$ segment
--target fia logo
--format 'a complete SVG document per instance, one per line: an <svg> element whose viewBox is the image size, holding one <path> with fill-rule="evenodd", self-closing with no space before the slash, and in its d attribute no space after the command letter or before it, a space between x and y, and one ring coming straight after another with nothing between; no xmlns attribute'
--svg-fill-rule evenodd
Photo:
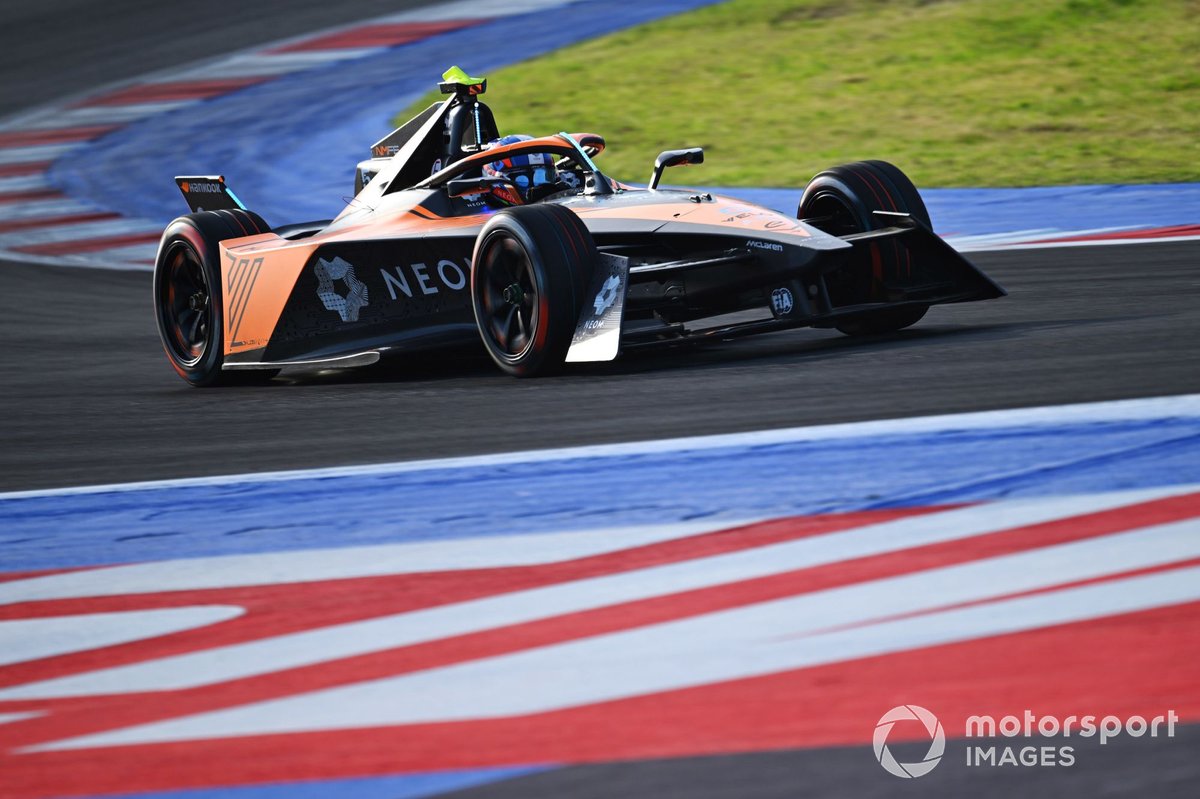
<svg viewBox="0 0 1200 799"><path fill-rule="evenodd" d="M794 306L793 296L791 292L788 288L782 287L774 290L771 295L771 302L774 313L778 316L787 315L793 310Z"/></svg>

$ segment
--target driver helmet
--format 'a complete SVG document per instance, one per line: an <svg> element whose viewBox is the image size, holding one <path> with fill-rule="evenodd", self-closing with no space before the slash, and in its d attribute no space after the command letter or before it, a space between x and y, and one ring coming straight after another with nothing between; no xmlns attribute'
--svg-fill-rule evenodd
<svg viewBox="0 0 1200 799"><path fill-rule="evenodd" d="M483 175L489 177L502 177L513 184L525 200L529 200L532 191L544 186L554 186L559 180L554 163L555 157L549 153L532 152L513 155L504 159L487 163L483 167ZM499 147L523 141L532 140L532 136L524 134L512 134L489 142L489 148Z"/></svg>

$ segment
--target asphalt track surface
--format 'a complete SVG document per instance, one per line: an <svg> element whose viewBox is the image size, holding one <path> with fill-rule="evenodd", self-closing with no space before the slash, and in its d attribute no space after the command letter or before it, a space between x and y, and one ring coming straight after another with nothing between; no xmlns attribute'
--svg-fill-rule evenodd
<svg viewBox="0 0 1200 799"><path fill-rule="evenodd" d="M851 339L831 331L790 331L687 350L632 354L613 363L572 369L558 377L520 381L500 374L478 347L361 372L286 375L263 387L192 390L173 373L161 351L152 317L149 274L4 264L0 311L4 390L0 396L0 487L7 490L415 459L965 411L1200 392L1199 242L974 254L975 261L1010 290L1009 298L933 309L917 327L891 336Z"/></svg>
<svg viewBox="0 0 1200 799"><path fill-rule="evenodd" d="M829 331L793 331L685 351L634 355L608 365L577 368L550 380L518 381L502 376L476 349L365 372L286 376L263 388L194 390L177 379L161 352L151 313L149 274L0 264L0 490L8 490L424 458L941 413L1200 392L1200 242L979 253L972 259L1011 291L1002 301L935 308L918 327L895 335L851 340ZM871 755L861 747L593 765L552 771L464 792L460 796L637 796L960 795L1011 796L1195 795L1197 727L1189 727L1173 740L1140 741L1080 755L1081 769L971 769L946 763L926 779L905 784L868 765ZM5 3L0 13L1 114L93 86L257 43L417 5L390 1L290 2L286 7L219 0L202 6L129 0L100 4L82 0L50 0L34 4Z"/></svg>
<svg viewBox="0 0 1200 799"><path fill-rule="evenodd" d="M0 117L114 82L321 29L428 4L430 0L289 0L285 3L206 0L202 3L158 2L151 0L6 0L0 10Z"/></svg>

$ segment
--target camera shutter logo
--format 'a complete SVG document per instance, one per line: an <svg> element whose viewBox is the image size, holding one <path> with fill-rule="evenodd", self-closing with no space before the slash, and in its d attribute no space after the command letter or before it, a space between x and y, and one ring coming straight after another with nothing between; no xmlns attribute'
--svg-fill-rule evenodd
<svg viewBox="0 0 1200 799"><path fill-rule="evenodd" d="M893 775L904 778L913 778L925 775L935 768L943 755L945 747L945 736L943 728L936 716L925 708L915 705L903 705L891 709L880 718L873 735L873 746L876 758L882 767ZM887 748L887 737L897 721L920 721L931 737L931 744L923 760L911 763L899 763Z"/></svg>

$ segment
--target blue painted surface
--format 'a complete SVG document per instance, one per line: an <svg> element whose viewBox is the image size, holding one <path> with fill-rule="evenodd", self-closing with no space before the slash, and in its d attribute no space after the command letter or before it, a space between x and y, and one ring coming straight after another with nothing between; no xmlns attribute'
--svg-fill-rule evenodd
<svg viewBox="0 0 1200 799"><path fill-rule="evenodd" d="M1115 227L1148 228L1200 224L1200 182L1156 185L1092 185L990 189L920 189L937 231L944 236L990 234L1049 229L1071 231ZM713 187L706 190L738 197L791 215L795 214L802 190L802 186L793 189L733 189Z"/></svg>
<svg viewBox="0 0 1200 799"><path fill-rule="evenodd" d="M251 786L241 786L131 794L113 797L109 799L327 799L331 797L346 797L350 799L417 799L543 771L546 767L511 767L505 768L472 770L305 782L296 782Z"/></svg>
<svg viewBox="0 0 1200 799"><path fill-rule="evenodd" d="M116 493L0 500L0 550L5 571L445 538L543 532L711 518L725 520L1018 497L1046 496L1200 482L1200 417L923 433L603 457L381 474L162 488Z"/></svg>
<svg viewBox="0 0 1200 799"><path fill-rule="evenodd" d="M179 174L224 174L246 204L274 225L336 216L352 192L355 164L370 155L369 146L392 129L391 117L435 86L445 68L456 62L474 74L485 74L517 61L624 28L714 3L719 0L641 0L637 4L587 0L559 9L509 17L391 49L377 55L295 74L134 123L91 144L85 158L61 158L49 172L50 181L68 194L122 214L166 222L187 210L172 179Z"/></svg>

